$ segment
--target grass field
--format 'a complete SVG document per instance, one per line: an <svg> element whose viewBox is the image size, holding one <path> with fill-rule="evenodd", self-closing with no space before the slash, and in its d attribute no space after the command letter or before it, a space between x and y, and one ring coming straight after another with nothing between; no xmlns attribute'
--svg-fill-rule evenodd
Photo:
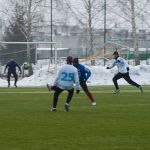
<svg viewBox="0 0 150 150"><path fill-rule="evenodd" d="M46 88L17 88L19 89L11 88L0 88L0 150L150 150L150 86L145 86L145 93L141 95L138 89L127 86L122 87L122 93L115 95L112 94L113 86L108 87L91 87L91 90L94 91L94 96L97 101L97 107L92 107L84 93L81 92L79 95L75 95L71 103L70 112L64 112L64 105L66 93L62 94L59 100L57 112L50 112L49 109L52 102L53 93L48 93Z"/></svg>

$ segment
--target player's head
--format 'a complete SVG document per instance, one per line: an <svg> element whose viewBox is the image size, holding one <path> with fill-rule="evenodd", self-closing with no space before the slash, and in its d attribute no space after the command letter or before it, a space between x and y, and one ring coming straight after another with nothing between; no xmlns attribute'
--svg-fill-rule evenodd
<svg viewBox="0 0 150 150"><path fill-rule="evenodd" d="M79 59L78 58L74 58L73 61L73 65L76 66L79 64Z"/></svg>
<svg viewBox="0 0 150 150"><path fill-rule="evenodd" d="M116 59L120 56L119 55L118 51L115 51L113 54L113 58Z"/></svg>
<svg viewBox="0 0 150 150"><path fill-rule="evenodd" d="M66 60L67 64L71 64L72 66L73 58L70 56L68 56Z"/></svg>

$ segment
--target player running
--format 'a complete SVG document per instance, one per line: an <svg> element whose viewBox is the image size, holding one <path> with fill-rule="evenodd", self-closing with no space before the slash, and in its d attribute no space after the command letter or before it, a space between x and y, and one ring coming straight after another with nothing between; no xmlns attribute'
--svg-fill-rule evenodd
<svg viewBox="0 0 150 150"><path fill-rule="evenodd" d="M6 73L6 69L8 68L7 79L8 83L8 87L10 87L10 79L11 73L13 75L15 79L14 86L17 87L18 76L16 72L16 68L18 68L20 72L21 75L22 72L20 66L16 63L18 62L16 62L12 59L11 61L7 63L5 68L4 71L4 75Z"/></svg>
<svg viewBox="0 0 150 150"><path fill-rule="evenodd" d="M73 96L74 92L74 81L76 84L76 89L77 95L80 91L80 87L78 74L77 70L72 64L73 58L70 56L68 56L66 62L67 60L67 64L63 65L60 69L56 78L53 86L47 85L47 86L49 90L50 92L50 90L54 90L55 91L54 93L53 106L51 110L52 111L56 111L57 104L59 95L65 90L69 92L68 93L67 99L65 105L65 111L69 111L69 105Z"/></svg>
<svg viewBox="0 0 150 150"><path fill-rule="evenodd" d="M97 105L96 104L96 103L91 92L89 90L87 86L86 82L89 78L91 75L91 71L87 68L84 66L80 64L79 63L79 59L78 58L74 58L73 63L73 64L77 69L78 71L80 84L82 88L90 100L93 106Z"/></svg>
<svg viewBox="0 0 150 150"><path fill-rule="evenodd" d="M112 65L112 66L106 68L109 69L110 69L114 67L115 66L119 67L118 68L119 73L114 76L113 80L116 90L115 89L114 94L116 94L120 92L120 91L117 81L118 80L122 78L123 78L130 84L134 86L135 86L140 89L141 93L143 93L143 91L142 86L138 84L131 79L129 75L129 67L126 61L126 60L121 57L119 57L119 54L116 50L113 54L113 56L115 60L113 64Z"/></svg>

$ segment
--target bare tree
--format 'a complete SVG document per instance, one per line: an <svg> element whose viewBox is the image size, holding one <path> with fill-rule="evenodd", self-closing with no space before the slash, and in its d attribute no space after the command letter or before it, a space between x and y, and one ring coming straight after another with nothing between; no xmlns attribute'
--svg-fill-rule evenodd
<svg viewBox="0 0 150 150"><path fill-rule="evenodd" d="M148 12L146 12L146 8L148 5L149 1L145 0L142 4L141 1L135 0L126 0L128 1L120 0L116 0L117 3L120 9L121 10L113 11L117 16L118 16L124 20L126 21L126 26L128 23L130 27L131 25L132 37L134 51L135 65L139 65L140 63L139 50L138 45L138 41L139 41L137 32L139 19L140 20L142 20L140 19L144 17L140 17L143 16L147 15ZM142 19L144 21L147 26L149 26L147 22L146 21Z"/></svg>
<svg viewBox="0 0 150 150"><path fill-rule="evenodd" d="M77 3L77 7L76 7L72 4L71 0L65 0L65 2L67 6L70 11L70 13L78 23L79 24L85 29L86 34L87 46L89 55L93 54L94 52L93 45L94 47L94 28L98 28L98 24L100 21L101 15L102 9L103 11L103 6L101 2L101 0L79 0Z"/></svg>
<svg viewBox="0 0 150 150"><path fill-rule="evenodd" d="M94 53L93 50L93 37L94 39L93 34L92 21L93 21L92 10L92 6L93 8L92 3L93 2L95 1L89 0L85 0L83 1L87 12L88 17L87 18L87 39L89 40L87 40L89 44L88 45L89 51L89 55Z"/></svg>
<svg viewBox="0 0 150 150"><path fill-rule="evenodd" d="M37 28L40 18L41 20L42 11L40 11L41 4L45 1L43 0L15 0L15 3L13 0L9 0L7 4L7 5L0 10L0 12L4 14L6 17L9 23L10 18L13 16L13 10L14 12L12 5L14 5L16 2L20 4L21 6L22 4L22 9L25 13L25 20L26 24L25 28L20 26L20 31L22 31L26 37L26 41L29 42L33 41L32 40L32 35L33 29ZM31 63L31 51L30 44L27 44L27 60L30 65L31 66L29 70L29 74L31 74L33 73Z"/></svg>
<svg viewBox="0 0 150 150"><path fill-rule="evenodd" d="M24 9L26 10L26 17L27 15L26 23L27 27L26 25L27 29L26 27L27 42L30 42L32 41L32 34L33 28L37 27L34 25L39 23L38 22L40 15L38 12L40 7L40 4L45 0L24 0L21 2L23 2L22 4ZM33 73L31 65L31 50L30 46L32 46L28 43L27 46L27 58L29 65L30 63L30 67L29 71L31 75Z"/></svg>
<svg viewBox="0 0 150 150"><path fill-rule="evenodd" d="M137 30L135 16L135 1L134 0L130 0L131 10L131 19L132 29L133 43L134 53L135 61L135 65L139 65L140 63L139 53L138 46L138 39Z"/></svg>

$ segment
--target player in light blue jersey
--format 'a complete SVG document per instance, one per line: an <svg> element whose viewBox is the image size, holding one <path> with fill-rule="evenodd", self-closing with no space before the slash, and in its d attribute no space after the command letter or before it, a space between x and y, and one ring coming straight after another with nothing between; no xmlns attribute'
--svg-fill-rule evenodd
<svg viewBox="0 0 150 150"><path fill-rule="evenodd" d="M131 79L129 75L129 67L126 61L126 60L119 56L119 54L116 50L113 54L113 56L115 60L113 64L109 67L106 68L109 69L110 69L114 67L115 66L119 67L118 68L118 74L115 75L113 79L114 84L116 88L116 91L115 89L114 94L116 94L120 92L120 91L117 81L118 80L122 78L123 78L130 84L140 89L141 93L143 93L143 89L141 85L138 84Z"/></svg>
<svg viewBox="0 0 150 150"><path fill-rule="evenodd" d="M52 111L56 111L57 104L59 95L65 90L68 91L68 94L65 105L65 110L68 111L69 111L69 105L73 96L74 90L74 82L76 85L76 92L79 93L80 91L80 85L79 81L78 72L76 68L72 65L73 58L70 56L68 56L66 62L67 60L67 64L63 65L58 72L58 73L53 86L52 87L48 85L47 86L50 91L51 89L55 91L54 93L53 106L51 110Z"/></svg>

